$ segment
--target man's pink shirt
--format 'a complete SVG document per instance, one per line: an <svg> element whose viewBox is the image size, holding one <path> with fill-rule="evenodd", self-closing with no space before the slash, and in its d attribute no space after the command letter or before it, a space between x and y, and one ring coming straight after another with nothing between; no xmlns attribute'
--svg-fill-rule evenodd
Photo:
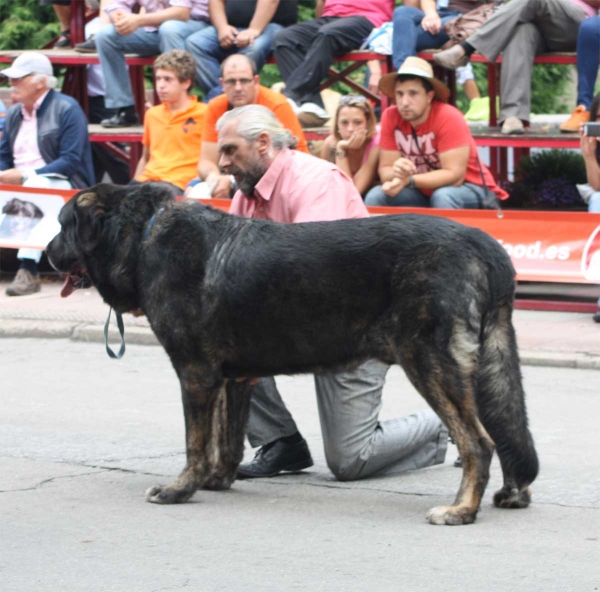
<svg viewBox="0 0 600 592"><path fill-rule="evenodd" d="M301 152L285 149L280 152L257 185L253 197L248 198L240 190L235 193L229 213L244 217L262 219L285 223L294 223L314 221L326 221L350 218L362 218L370 216L361 197L350 178L332 163Z"/></svg>
<svg viewBox="0 0 600 592"><path fill-rule="evenodd" d="M38 144L37 121L36 113L49 91L47 91L36 101L31 114L22 106L21 111L23 118L13 146L13 156L14 168L20 170L27 169L31 169L35 170L41 168L47 164L44 160L40 152Z"/></svg>
<svg viewBox="0 0 600 592"><path fill-rule="evenodd" d="M594 15L598 14L598 10L594 8L588 4L583 0L572 0L570 1L578 6L579 6L585 11L586 15L586 17L594 16Z"/></svg>

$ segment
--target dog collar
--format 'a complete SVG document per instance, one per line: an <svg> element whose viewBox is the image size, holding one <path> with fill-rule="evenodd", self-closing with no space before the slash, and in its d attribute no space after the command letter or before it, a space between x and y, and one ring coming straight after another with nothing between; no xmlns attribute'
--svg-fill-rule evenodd
<svg viewBox="0 0 600 592"><path fill-rule="evenodd" d="M163 212L165 208L160 208L149 220L144 232L143 241L145 242L148 238L152 228L155 223L158 216Z"/></svg>

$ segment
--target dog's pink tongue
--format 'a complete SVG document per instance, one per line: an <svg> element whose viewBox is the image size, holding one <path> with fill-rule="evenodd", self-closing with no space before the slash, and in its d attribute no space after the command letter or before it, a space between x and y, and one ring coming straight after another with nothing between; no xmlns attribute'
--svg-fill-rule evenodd
<svg viewBox="0 0 600 592"><path fill-rule="evenodd" d="M72 281L72 277L71 273L68 273L65 281L63 286L61 290L61 297L65 298L72 294L74 292L75 288Z"/></svg>

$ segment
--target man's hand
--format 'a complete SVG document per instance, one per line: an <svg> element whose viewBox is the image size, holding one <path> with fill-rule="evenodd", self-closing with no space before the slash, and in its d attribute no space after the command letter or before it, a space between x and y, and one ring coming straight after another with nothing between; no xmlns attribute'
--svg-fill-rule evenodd
<svg viewBox="0 0 600 592"><path fill-rule="evenodd" d="M21 185L22 174L20 170L12 168L13 169L8 169L4 171L0 172L0 182L2 183L16 185Z"/></svg>
<svg viewBox="0 0 600 592"><path fill-rule="evenodd" d="M114 24L124 16L125 16L130 13L122 9L116 9L107 13L110 20L112 24Z"/></svg>
<svg viewBox="0 0 600 592"><path fill-rule="evenodd" d="M235 45L239 48L241 48L253 45L256 38L259 37L261 32L257 29L249 28L239 33L238 33L235 39Z"/></svg>
<svg viewBox="0 0 600 592"><path fill-rule="evenodd" d="M580 144L581 148L582 156L585 158L593 158L595 161L596 154L596 150L598 143L598 137L592 136L582 135Z"/></svg>
<svg viewBox="0 0 600 592"><path fill-rule="evenodd" d="M214 184L215 186L212 192L211 197L217 199L227 199L230 197L231 185L231 181L229 175L219 175L212 173L206 178L206 182L210 185Z"/></svg>
<svg viewBox="0 0 600 592"><path fill-rule="evenodd" d="M217 31L219 43L222 48L227 49L231 47L235 44L238 33L237 28L230 25L225 26Z"/></svg>
<svg viewBox="0 0 600 592"><path fill-rule="evenodd" d="M371 73L369 77L368 90L373 93L375 94L379 94L379 83L381 79L381 75L379 74L375 74Z"/></svg>
<svg viewBox="0 0 600 592"><path fill-rule="evenodd" d="M359 130L352 133L351 137L347 140L342 140L337 143L337 149L340 150L358 149L362 147L366 139L367 130Z"/></svg>
<svg viewBox="0 0 600 592"><path fill-rule="evenodd" d="M437 35L441 30L441 20L438 14L433 15L428 15L423 18L421 22L421 25L423 29L433 35Z"/></svg>
<svg viewBox="0 0 600 592"><path fill-rule="evenodd" d="M399 158L394 162L393 167L393 172L394 176L402 180L409 180L411 175L417 174L416 167L412 161L406 158Z"/></svg>
<svg viewBox="0 0 600 592"><path fill-rule="evenodd" d="M125 13L120 17L116 18L113 21L116 32L122 36L126 36L131 34L137 30L141 25L140 15L131 13Z"/></svg>
<svg viewBox="0 0 600 592"><path fill-rule="evenodd" d="M404 180L397 178L395 178L390 181L383 183L382 188L383 192L388 196L393 197L399 193L403 189L408 185L410 179Z"/></svg>

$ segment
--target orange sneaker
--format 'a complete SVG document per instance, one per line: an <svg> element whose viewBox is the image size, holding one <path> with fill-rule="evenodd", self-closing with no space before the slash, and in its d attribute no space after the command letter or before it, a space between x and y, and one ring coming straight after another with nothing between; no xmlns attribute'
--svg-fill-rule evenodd
<svg viewBox="0 0 600 592"><path fill-rule="evenodd" d="M590 113L582 104L574 110L569 119L560 125L560 132L579 132L580 126L585 123L589 121L590 117Z"/></svg>

